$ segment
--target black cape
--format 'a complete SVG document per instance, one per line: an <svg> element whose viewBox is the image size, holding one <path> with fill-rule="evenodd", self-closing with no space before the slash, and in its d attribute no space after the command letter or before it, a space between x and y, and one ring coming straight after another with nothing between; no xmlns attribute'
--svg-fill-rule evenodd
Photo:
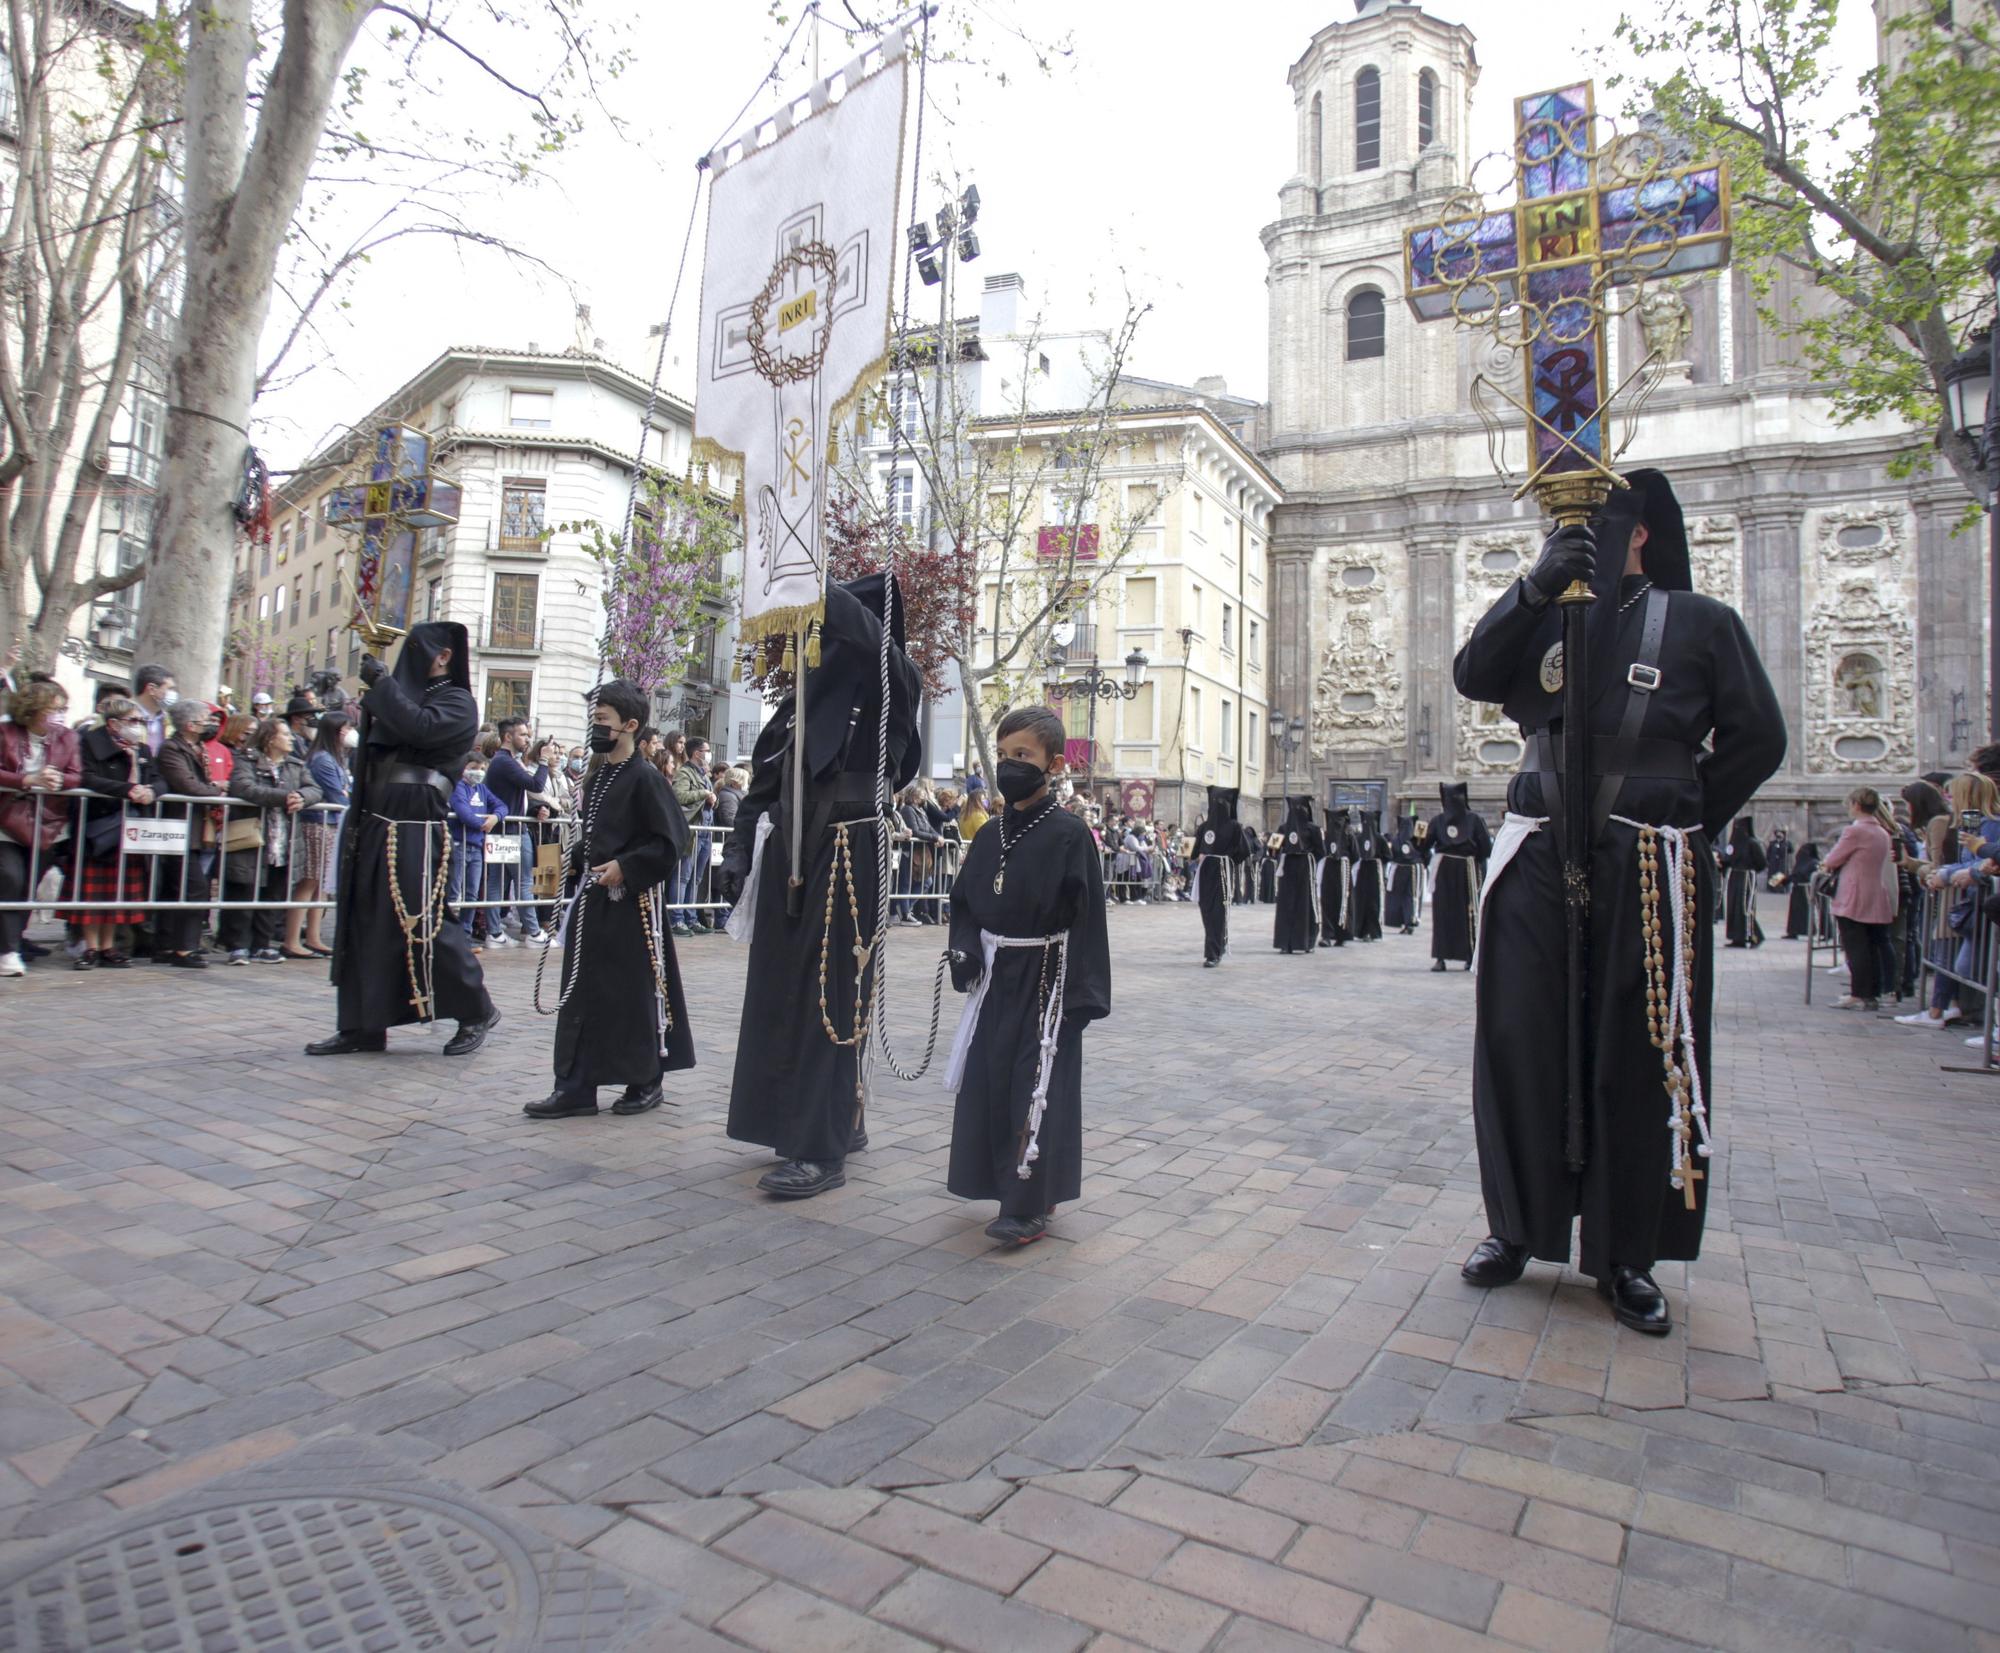
<svg viewBox="0 0 2000 1653"><path fill-rule="evenodd" d="M1276 868L1274 948L1286 954L1313 951L1319 939L1320 920L1316 908L1317 864L1325 853L1325 841L1318 826L1313 822L1311 798L1295 797L1288 799L1288 814L1278 833L1272 861Z"/></svg>
<svg viewBox="0 0 2000 1653"><path fill-rule="evenodd" d="M999 948L955 1102L947 1182L948 1192L965 1199L998 1200L1002 1216L1030 1216L1079 1199L1082 1169L1081 1042L1083 1026L1110 1013L1111 981L1101 860L1088 827L1080 818L1058 807L1008 852L1002 894L992 888L1000 863L1000 816L983 826L966 853L950 894L949 918L954 984L963 992L977 980L985 961L981 932L1030 937L1070 935L1062 1017L1039 1135L1039 1155L1025 1180L1018 1175L1039 1058L1041 1017L1057 966L1054 948Z"/></svg>
<svg viewBox="0 0 2000 1653"><path fill-rule="evenodd" d="M1585 1118L1588 1162L1580 1176L1566 1168L1560 1054L1565 1040L1565 933L1561 858L1551 830L1532 832L1488 890L1477 992L1473 1100L1483 1193L1490 1230L1548 1262L1568 1261L1572 1220L1581 1215L1581 1267L1589 1275L1698 1256L1709 1184L1698 1180L1694 1210L1669 1183L1671 1152L1661 1054L1648 1033L1637 828L1607 819L1594 834L1590 910L1590 1084ZM1783 759L1783 715L1742 621L1731 608L1686 589L1684 571L1672 590L1660 659L1661 686L1649 696L1641 736L1699 749L1712 732L1714 750L1698 754L1694 779L1626 778L1610 813L1641 822L1698 829L1692 844L1698 903L1691 996L1698 1060L1711 1119L1719 1112L1709 1063L1713 876L1706 840L1730 820ZM1454 663L1459 693L1483 701L1529 700L1560 616L1528 607L1518 582L1483 616ZM1592 642L1591 681L1614 686L1593 699L1593 729L1610 738L1623 714L1625 671L1637 658L1646 604L1636 603ZM1509 789L1509 811L1538 818L1556 814L1556 799L1537 774L1516 774Z"/></svg>
<svg viewBox="0 0 2000 1653"><path fill-rule="evenodd" d="M1430 862L1429 838L1418 836L1416 818L1402 820L1388 847L1389 875L1383 918L1388 925L1404 932L1413 930L1422 910L1426 869Z"/></svg>
<svg viewBox="0 0 2000 1653"><path fill-rule="evenodd" d="M1442 811L1429 823L1428 839L1435 857L1434 887L1431 892L1433 959L1470 965L1476 952L1481 885L1493 842L1485 819L1469 807L1469 788L1464 783L1443 783L1440 788Z"/></svg>
<svg viewBox="0 0 2000 1653"><path fill-rule="evenodd" d="M568 1092L592 1091L600 1085L651 1086L664 1071L693 1067L695 1054L670 923L660 921L647 894L661 884L686 854L692 838L686 815L657 769L637 758L600 767L585 777L577 812L589 825L571 849L567 872L573 887L586 868L614 860L620 865L623 894L594 885L570 908L563 960L564 995L556 1026L554 1066L558 1089ZM670 1018L663 1055L658 1000L662 980ZM657 982L645 926L652 926L660 970Z"/></svg>
<svg viewBox="0 0 2000 1653"><path fill-rule="evenodd" d="M1718 852L1718 858L1725 876L1725 935L1731 946L1756 946L1765 938L1755 912L1755 895L1760 876L1767 868L1767 857L1746 817L1737 821L1731 835Z"/></svg>
<svg viewBox="0 0 2000 1653"><path fill-rule="evenodd" d="M887 830L875 789L879 727L883 575L828 588L819 665L807 669L805 759L809 785L802 808L804 885L796 914L788 909L794 708L790 697L765 726L752 753L752 784L740 803L724 869L750 875L759 821L773 822L755 869L757 894L727 1123L730 1138L771 1147L782 1158L824 1163L842 1160L863 1119L859 1074L862 967L854 952L858 942L877 941L879 835ZM920 767L920 677L901 649L898 596L889 655L888 779L896 791L908 784ZM830 934L826 916L828 890L837 877ZM851 893L865 934L857 937L850 911ZM849 850L836 874L837 846L844 837Z"/></svg>
<svg viewBox="0 0 2000 1653"><path fill-rule="evenodd" d="M410 765L432 770L455 782L474 743L480 716L469 686L466 627L436 621L414 627L403 643L395 668L364 693L357 722L360 738L341 855L331 976L337 991L336 1027L342 1032L372 1032L421 1020L487 1021L494 1013L468 934L431 894L448 856L448 799L430 785L387 781L389 765ZM393 831L403 911L422 918L427 942L408 946L391 897L388 842ZM429 678L430 665L445 646L453 652L448 676Z"/></svg>
<svg viewBox="0 0 2000 1653"><path fill-rule="evenodd" d="M1351 920L1352 938L1359 941L1381 940L1383 930L1385 841L1373 826L1365 823L1356 831Z"/></svg>
<svg viewBox="0 0 2000 1653"><path fill-rule="evenodd" d="M1276 855L1260 843L1257 854L1256 901L1265 904L1274 904L1277 898L1277 884L1278 862Z"/></svg>
<svg viewBox="0 0 2000 1653"><path fill-rule="evenodd" d="M1204 962L1219 963L1227 948L1227 916L1232 868L1239 868L1250 858L1250 836L1237 818L1238 789L1209 787L1209 815L1194 834L1193 880L1204 932Z"/></svg>

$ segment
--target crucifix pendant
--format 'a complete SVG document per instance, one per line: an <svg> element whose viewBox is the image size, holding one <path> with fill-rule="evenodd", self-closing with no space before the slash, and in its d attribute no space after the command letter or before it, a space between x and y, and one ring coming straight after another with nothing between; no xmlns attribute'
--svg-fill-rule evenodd
<svg viewBox="0 0 2000 1653"><path fill-rule="evenodd" d="M1681 1172L1686 1210L1695 1210L1697 1203L1697 1192L1696 1185L1705 1175L1695 1164L1691 1156Z"/></svg>

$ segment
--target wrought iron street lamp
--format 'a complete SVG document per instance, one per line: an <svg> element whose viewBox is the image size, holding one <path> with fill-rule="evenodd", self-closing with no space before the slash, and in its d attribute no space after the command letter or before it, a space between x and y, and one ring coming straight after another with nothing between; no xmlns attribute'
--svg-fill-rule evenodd
<svg viewBox="0 0 2000 1653"><path fill-rule="evenodd" d="M1086 790L1094 780L1096 746L1094 729L1098 700L1134 700L1145 685L1150 657L1135 647L1125 659L1122 681L1095 663L1083 669L1078 677L1048 684L1048 693L1052 699L1065 700L1087 697L1089 701L1087 739L1089 758L1086 773ZM1060 668L1067 655L1066 645L1054 645L1050 650L1051 662Z"/></svg>
<svg viewBox="0 0 2000 1653"><path fill-rule="evenodd" d="M1290 769L1294 755L1303 743L1306 727L1304 717L1288 718L1283 712L1275 712L1271 720L1271 735L1280 752L1283 765L1283 787L1286 798L1290 797Z"/></svg>
<svg viewBox="0 0 2000 1653"><path fill-rule="evenodd" d="M1956 433L1973 446L1985 497L1989 534L1990 590L1988 624L1988 664L1989 738L2000 741L2000 416L1994 395L1995 370L2000 368L2000 329L1987 329L1983 337L1975 336L1970 348L1955 358L1944 374L1948 416ZM1996 252L1987 266L1996 286L1996 303L2000 303L2000 252Z"/></svg>

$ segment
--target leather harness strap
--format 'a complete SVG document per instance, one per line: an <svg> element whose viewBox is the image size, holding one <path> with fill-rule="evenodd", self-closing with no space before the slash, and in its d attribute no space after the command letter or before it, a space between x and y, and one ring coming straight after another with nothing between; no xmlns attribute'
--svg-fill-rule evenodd
<svg viewBox="0 0 2000 1653"><path fill-rule="evenodd" d="M1652 694L1663 681L1658 667L1669 607L1668 592L1656 586L1649 591L1645 600L1643 629L1637 657L1626 673L1627 698L1615 740L1630 748L1638 741ZM1593 832L1601 830L1615 808L1624 773L1601 768L1593 809Z"/></svg>

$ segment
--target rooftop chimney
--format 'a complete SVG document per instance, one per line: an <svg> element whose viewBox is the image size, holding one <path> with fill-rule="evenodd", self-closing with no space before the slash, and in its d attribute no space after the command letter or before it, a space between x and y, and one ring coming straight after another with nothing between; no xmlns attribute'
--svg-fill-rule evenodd
<svg viewBox="0 0 2000 1653"><path fill-rule="evenodd" d="M1021 330L1021 312L1025 302L1025 286L1020 273L1009 272L985 277L980 310L980 329L982 336L987 338L1019 334Z"/></svg>

